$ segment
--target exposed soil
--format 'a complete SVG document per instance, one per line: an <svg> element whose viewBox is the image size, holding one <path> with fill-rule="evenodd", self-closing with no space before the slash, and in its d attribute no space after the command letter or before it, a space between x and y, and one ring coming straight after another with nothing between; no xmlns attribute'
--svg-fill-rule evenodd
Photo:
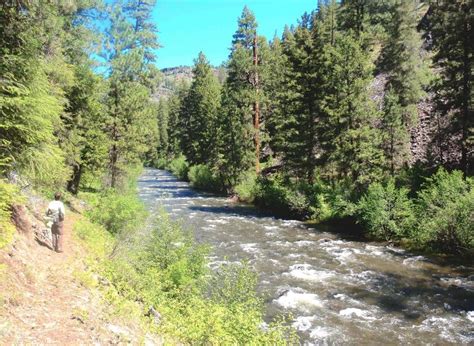
<svg viewBox="0 0 474 346"><path fill-rule="evenodd" d="M138 337L136 332L137 326L124 325L112 318L98 290L81 285L79 277L85 274L86 267L85 260L87 253L74 239L72 235L73 223L82 216L69 212L65 221L64 253L56 253L44 243L40 244L31 233L38 235L39 227L31 227L29 232L17 233L14 244L0 252L0 345L23 344L74 345L140 343L152 344L151 340L143 337ZM33 226L39 220L33 217Z"/></svg>

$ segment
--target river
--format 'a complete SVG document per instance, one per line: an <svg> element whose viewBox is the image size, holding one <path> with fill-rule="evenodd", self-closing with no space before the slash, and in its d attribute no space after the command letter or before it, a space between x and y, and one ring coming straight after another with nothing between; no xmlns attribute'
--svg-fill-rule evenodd
<svg viewBox="0 0 474 346"><path fill-rule="evenodd" d="M437 259L414 255L402 249L377 243L362 242L341 237L335 234L308 227L300 221L280 219L249 206L233 202L226 198L193 190L187 183L179 181L166 171L147 168L139 180L139 194L150 210L154 211L159 205L164 206L174 219L179 219L185 227L193 229L198 241L213 245L210 267L216 267L222 263L247 259L259 275L259 290L265 296L268 322L276 315L292 313L294 325L305 345L346 344L370 345L375 344L474 344L474 265L442 263Z"/></svg>

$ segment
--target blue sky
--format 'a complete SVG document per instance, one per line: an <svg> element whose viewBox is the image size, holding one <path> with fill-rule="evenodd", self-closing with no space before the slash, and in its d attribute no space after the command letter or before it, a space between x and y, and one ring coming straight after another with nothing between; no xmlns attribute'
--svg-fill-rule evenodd
<svg viewBox="0 0 474 346"><path fill-rule="evenodd" d="M259 35L264 35L268 39L273 37L276 32L280 37L285 25L296 24L297 20L305 11L309 12L317 7L317 0L189 0L158 0L153 14L153 18L159 30L159 41L163 47L157 51L158 58L156 64L161 68L183 65L192 65L199 52L203 51L213 65L218 65L227 59L233 35L237 27L237 20L246 4L255 14L258 24Z"/></svg>

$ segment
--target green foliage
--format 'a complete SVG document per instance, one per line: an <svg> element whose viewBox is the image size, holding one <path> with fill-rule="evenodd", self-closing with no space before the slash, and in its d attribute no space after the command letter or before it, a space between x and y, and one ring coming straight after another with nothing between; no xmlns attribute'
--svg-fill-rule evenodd
<svg viewBox="0 0 474 346"><path fill-rule="evenodd" d="M357 218L362 222L369 233L377 238L388 240L401 238L410 235L413 229L415 223L413 202L408 197L408 190L404 188L397 189L393 180L389 180L387 184L383 185L377 182L370 185L366 194L364 194L358 203L357 208Z"/></svg>
<svg viewBox="0 0 474 346"><path fill-rule="evenodd" d="M17 187L13 185L8 183L2 179L0 179L0 249L9 244L12 240L15 229L14 225L11 222L11 207L14 202L18 199L18 192Z"/></svg>
<svg viewBox="0 0 474 346"><path fill-rule="evenodd" d="M151 100L151 95L159 74L153 63L155 56L154 50L158 48L156 27L151 20L151 13L155 1L118 1L111 4L108 13L110 25L106 32L106 48L103 53L108 63L109 85L108 95L106 99L108 118L106 122L110 141L108 166L110 187L114 188L120 185L121 180L128 165L138 164L144 160L147 154L151 157L149 143L157 142L158 132L157 119L155 115L156 109Z"/></svg>
<svg viewBox="0 0 474 346"><path fill-rule="evenodd" d="M246 202L251 203L253 202L258 191L257 176L254 170L250 170L242 174L242 176L238 184L234 188L235 193L239 196L239 199Z"/></svg>
<svg viewBox="0 0 474 346"><path fill-rule="evenodd" d="M96 258L95 267L109 284L102 287L105 297L114 308L117 314L144 318L137 306L139 300L146 307L153 306L162 316L160 324L155 326L149 321L144 324L167 339L192 344L282 344L298 342L291 329L278 322L271 324L266 332L259 327L263 321L262 299L255 294L256 276L246 265L221 267L215 274L210 275L206 258L208 251L206 246L196 244L193 234L184 230L179 224L172 222L164 212L159 212L151 225L145 233L136 234L124 249L108 259L108 252L113 248L111 233L104 228L84 220L77 223L75 229L77 236L84 241L87 247Z"/></svg>
<svg viewBox="0 0 474 346"><path fill-rule="evenodd" d="M430 82L430 72L427 57L422 48L423 42L421 35L417 30L418 22L415 1L402 1L393 6L390 12L394 18L388 29L388 40L383 49L381 56L381 67L387 74L386 92L384 96L384 114L382 118L383 142L383 147L389 162L389 169L392 176L408 163L411 155L410 148L410 132L418 123L418 104L425 95L424 88Z"/></svg>
<svg viewBox="0 0 474 346"><path fill-rule="evenodd" d="M255 198L256 203L262 207L269 208L280 215L287 216L293 216L304 217L308 216L309 204L305 194L297 188L295 184L291 184L288 179L285 179L280 176L276 176L274 177L263 177L259 178L258 183L259 187L258 192Z"/></svg>
<svg viewBox="0 0 474 346"><path fill-rule="evenodd" d="M105 191L87 213L92 221L104 226L107 230L113 234L117 234L122 233L126 234L135 230L141 225L146 217L146 213L142 203L134 193L125 193L114 190Z"/></svg>
<svg viewBox="0 0 474 346"><path fill-rule="evenodd" d="M473 3L469 1L456 1L452 2L446 1L439 2L431 1L430 6L429 25L434 51L433 61L439 75L439 80L434 84L435 98L435 111L443 117L450 116L449 126L437 135L448 142L455 142L460 148L461 162L452 162L463 169L465 174L473 174L474 170L473 149L474 118L472 114L473 94L472 72L474 64L474 44L472 39L474 23L474 16ZM441 162L445 161L441 152Z"/></svg>
<svg viewBox="0 0 474 346"><path fill-rule="evenodd" d="M188 174L187 174L192 186L199 189L210 191L220 191L221 189L220 182L207 165L202 164L196 165L190 167Z"/></svg>
<svg viewBox="0 0 474 346"><path fill-rule="evenodd" d="M205 266L203 261L207 253L206 247L194 243L194 238L192 233L183 229L179 223L172 221L164 211L159 211L155 219L151 221L153 226L149 239L142 250L143 252L139 259L144 266L155 266L162 270L170 270L169 281L174 281L179 274L181 265L183 269L189 270L189 280L183 280L188 281L201 277L206 273ZM174 282L178 287L182 285L178 282ZM176 276L172 273L177 269Z"/></svg>
<svg viewBox="0 0 474 346"><path fill-rule="evenodd" d="M169 163L168 168L174 175L180 179L185 180L189 179L188 178L189 165L187 161L185 156L181 154L175 158Z"/></svg>
<svg viewBox="0 0 474 346"><path fill-rule="evenodd" d="M434 248L452 252L470 250L474 249L474 180L471 178L463 178L462 172L458 171L454 171L450 173L443 169L439 169L437 173L427 179L417 197L417 228L414 237L421 246L430 246Z"/></svg>
<svg viewBox="0 0 474 346"><path fill-rule="evenodd" d="M181 144L184 153L191 164L210 164L216 162L217 152L217 124L218 112L220 105L220 85L213 73L205 55L201 52L195 61L195 65L193 71L194 78L189 91L183 101L183 106L181 110L180 118L183 128Z"/></svg>
<svg viewBox="0 0 474 346"><path fill-rule="evenodd" d="M114 242L114 239L110 232L109 232L103 227L91 222L85 218L77 221L74 225L74 235L83 241L87 248L94 257L100 258L104 258L109 255L112 250Z"/></svg>

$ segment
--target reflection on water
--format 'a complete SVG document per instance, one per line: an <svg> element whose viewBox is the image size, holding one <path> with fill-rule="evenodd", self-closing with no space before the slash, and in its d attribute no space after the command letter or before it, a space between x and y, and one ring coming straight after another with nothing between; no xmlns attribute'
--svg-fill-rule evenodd
<svg viewBox="0 0 474 346"><path fill-rule="evenodd" d="M294 317L293 323L305 344L474 344L474 267L465 265L441 265L425 257L412 255L401 249L378 244L346 240L330 233L307 227L299 221L278 219L248 206L236 203L224 198L192 190L187 183L181 182L165 171L148 169L139 181L140 196L152 211L162 204L174 218L181 220L184 226L195 230L197 241L213 244L213 253L210 259L211 269L222 263L247 259L259 274L259 288L266 299L268 320L278 314L291 312Z"/></svg>

